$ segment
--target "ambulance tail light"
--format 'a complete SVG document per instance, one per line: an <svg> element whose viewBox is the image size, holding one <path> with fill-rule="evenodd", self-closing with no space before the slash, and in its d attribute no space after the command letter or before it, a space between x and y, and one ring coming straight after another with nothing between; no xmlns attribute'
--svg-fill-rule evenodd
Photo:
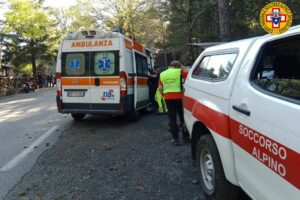
<svg viewBox="0 0 300 200"><path fill-rule="evenodd" d="M122 96L127 95L127 76L125 72L123 71L121 71L120 74L120 95Z"/></svg>
<svg viewBox="0 0 300 200"><path fill-rule="evenodd" d="M62 103L62 92L61 77L61 73L57 72L58 73L55 73L56 78L57 94L56 98L57 106L58 111L60 112L62 109L63 104Z"/></svg>
<svg viewBox="0 0 300 200"><path fill-rule="evenodd" d="M56 80L57 92L57 96L62 96L62 92L61 79L61 73L56 72L58 73L54 74L56 75Z"/></svg>

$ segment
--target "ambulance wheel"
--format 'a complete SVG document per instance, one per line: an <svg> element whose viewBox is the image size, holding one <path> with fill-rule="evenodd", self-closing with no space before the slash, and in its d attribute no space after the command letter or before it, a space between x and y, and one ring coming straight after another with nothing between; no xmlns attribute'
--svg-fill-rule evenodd
<svg viewBox="0 0 300 200"><path fill-rule="evenodd" d="M197 146L196 162L201 186L207 199L212 200L235 200L239 199L239 188L233 185L229 182L227 180L224 173L223 168L217 147L211 135L203 135L199 140Z"/></svg>
<svg viewBox="0 0 300 200"><path fill-rule="evenodd" d="M129 120L135 122L133 121L138 121L140 117L140 111L138 110L134 110L136 111L130 112L128 118L129 116Z"/></svg>
<svg viewBox="0 0 300 200"><path fill-rule="evenodd" d="M82 120L85 116L85 114L72 113L71 115L74 120L78 121Z"/></svg>

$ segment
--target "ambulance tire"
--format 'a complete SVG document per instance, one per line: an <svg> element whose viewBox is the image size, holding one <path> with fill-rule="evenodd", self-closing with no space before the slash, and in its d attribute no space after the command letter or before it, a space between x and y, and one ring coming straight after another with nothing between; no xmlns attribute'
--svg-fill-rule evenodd
<svg viewBox="0 0 300 200"><path fill-rule="evenodd" d="M199 139L197 144L196 161L197 169L199 176L199 181L202 188L206 197L206 199L211 200L235 200L239 199L240 193L240 189L229 182L227 180L225 176L222 164L218 150L215 142L213 137L209 134L203 136Z"/></svg>
<svg viewBox="0 0 300 200"><path fill-rule="evenodd" d="M76 113L72 113L71 115L74 120L77 121L81 121L85 116L85 114Z"/></svg>
<svg viewBox="0 0 300 200"><path fill-rule="evenodd" d="M140 118L140 112L141 111L138 110L130 112L128 117L129 121L134 122L139 120Z"/></svg>

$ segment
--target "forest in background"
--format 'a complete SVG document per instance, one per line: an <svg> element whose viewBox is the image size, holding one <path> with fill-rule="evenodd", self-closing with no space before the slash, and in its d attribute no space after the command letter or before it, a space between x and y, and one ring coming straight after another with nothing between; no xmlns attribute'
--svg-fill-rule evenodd
<svg viewBox="0 0 300 200"><path fill-rule="evenodd" d="M9 6L4 18L0 23L0 31L1 63L11 63L17 72L32 74L35 78L38 68L48 65L55 65L58 47L61 40L68 32L75 32L81 30L98 30L111 31L113 27L119 27L123 34L142 43L151 49L159 49L174 58L179 59L186 65L191 65L199 53L197 49L187 44L205 42L226 42L265 34L259 23L260 10L268 3L273 1L255 0L77 0L76 5L63 9L59 8L46 7L43 0L8 0ZM300 0L281 0L280 2L285 3L291 10L293 14L293 25L300 25Z"/></svg>

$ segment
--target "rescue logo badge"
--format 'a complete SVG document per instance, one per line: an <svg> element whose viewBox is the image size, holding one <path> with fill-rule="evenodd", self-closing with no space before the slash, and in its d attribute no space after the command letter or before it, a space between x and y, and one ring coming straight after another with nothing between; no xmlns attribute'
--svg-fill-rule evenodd
<svg viewBox="0 0 300 200"><path fill-rule="evenodd" d="M104 101L114 100L115 99L114 90L112 89L107 90L109 91L104 91L101 97L101 100Z"/></svg>
<svg viewBox="0 0 300 200"><path fill-rule="evenodd" d="M283 33L287 31L291 25L292 23L292 13L288 6L280 2L272 2L268 4L261 10L260 17L260 23L263 29L267 32L274 35L278 35Z"/></svg>

